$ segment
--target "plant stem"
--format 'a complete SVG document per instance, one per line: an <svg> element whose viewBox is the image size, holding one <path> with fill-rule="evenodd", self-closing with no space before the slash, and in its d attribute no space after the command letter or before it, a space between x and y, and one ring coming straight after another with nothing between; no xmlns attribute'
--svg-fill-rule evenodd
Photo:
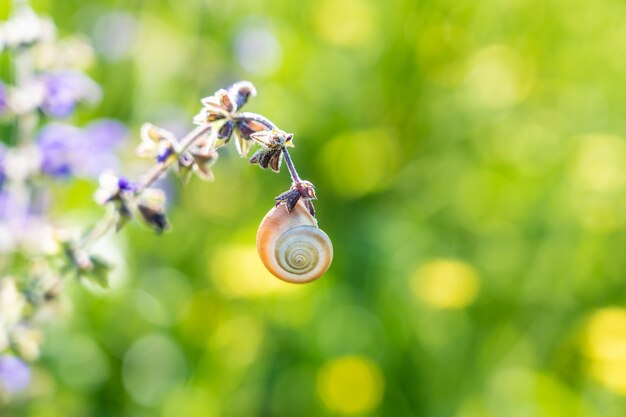
<svg viewBox="0 0 626 417"><path fill-rule="evenodd" d="M298 184L302 182L295 168L295 166L286 147L283 147L283 153L285 162L289 170L292 180L294 184Z"/></svg>
<svg viewBox="0 0 626 417"><path fill-rule="evenodd" d="M116 224L116 215L115 210L111 210L79 241L78 249L86 250L109 232ZM154 184L168 169L171 165L177 161L177 158L168 158L168 159L153 166L142 178L134 192L135 198L139 197L144 190ZM203 125L197 127L186 135L180 142L178 152L178 154L182 154L208 133L212 127L211 125ZM208 145L213 147L213 142Z"/></svg>
<svg viewBox="0 0 626 417"><path fill-rule="evenodd" d="M31 48L18 48L14 53L13 57L14 63L14 80L15 86L19 89L28 88L32 83L35 77L34 72L33 57ZM22 145L26 144L32 139L33 133L37 125L37 114L34 108L28 110L24 113L17 116L18 139L17 144ZM16 16L29 9L27 0L13 0L13 6L12 15Z"/></svg>
<svg viewBox="0 0 626 417"><path fill-rule="evenodd" d="M111 207L103 218L85 235L84 235L79 244L78 247L83 250L87 250L96 242L101 238L108 233L108 232L116 223L116 215L115 211Z"/></svg>

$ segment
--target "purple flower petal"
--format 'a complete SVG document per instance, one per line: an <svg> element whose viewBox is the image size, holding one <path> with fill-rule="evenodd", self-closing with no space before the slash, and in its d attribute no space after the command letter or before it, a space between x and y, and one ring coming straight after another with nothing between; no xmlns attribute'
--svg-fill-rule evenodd
<svg viewBox="0 0 626 417"><path fill-rule="evenodd" d="M102 119L92 123L85 128L85 138L93 149L107 150L109 151L120 146L128 136L128 130L124 124L112 119Z"/></svg>
<svg viewBox="0 0 626 417"><path fill-rule="evenodd" d="M118 166L118 159L115 155L115 151L123 142L126 138L128 132L126 127L119 122L109 119L104 119L92 123L85 128L81 141L78 145L73 154L75 171L77 175L91 177L96 177L106 170L117 170Z"/></svg>
<svg viewBox="0 0 626 417"><path fill-rule="evenodd" d="M45 126L40 132L37 140L40 147L42 157L41 168L42 172L53 177L65 177L71 175L74 171L72 154L79 148L82 137L82 132L77 128L70 125L59 123L52 123Z"/></svg>
<svg viewBox="0 0 626 417"><path fill-rule="evenodd" d="M121 123L106 119L89 124L84 130L66 124L58 123L49 124L41 130L38 139L42 157L42 172L53 177L65 177L72 175L87 177L96 177L107 169L116 169L118 165L118 160L114 152L126 137L127 129Z"/></svg>
<svg viewBox="0 0 626 417"><path fill-rule="evenodd" d="M68 116L73 112L75 107L78 102L95 102L99 100L101 94L99 86L90 78L78 71L58 71L48 73L43 76L43 80L46 92L44 100L41 107L44 112L51 116L60 118Z"/></svg>
<svg viewBox="0 0 626 417"><path fill-rule="evenodd" d="M27 388L31 381L32 374L30 368L21 360L14 356L4 355L0 357L0 387L10 393L16 393Z"/></svg>

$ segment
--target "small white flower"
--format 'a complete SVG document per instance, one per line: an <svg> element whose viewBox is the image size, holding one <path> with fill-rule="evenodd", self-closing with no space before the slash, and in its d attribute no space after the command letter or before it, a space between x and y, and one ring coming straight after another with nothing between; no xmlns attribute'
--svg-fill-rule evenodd
<svg viewBox="0 0 626 417"><path fill-rule="evenodd" d="M117 176L111 171L104 171L99 178L99 187L94 194L94 199L99 205L104 205L120 194L121 191L127 189L127 184L124 179Z"/></svg>
<svg viewBox="0 0 626 417"><path fill-rule="evenodd" d="M11 335L12 341L16 349L23 358L30 361L37 359L40 354L40 346L43 340L43 336L40 330L18 324L14 329Z"/></svg>
<svg viewBox="0 0 626 417"><path fill-rule="evenodd" d="M30 145L17 148L12 148L8 150L4 161L4 168L7 176L16 182L21 182L34 175L37 174L41 165L41 154L38 147L34 145Z"/></svg>
<svg viewBox="0 0 626 417"><path fill-rule="evenodd" d="M8 333L22 317L23 310L26 303L25 299L21 292L18 289L15 280L9 277L0 278L0 333Z"/></svg>
<svg viewBox="0 0 626 417"><path fill-rule="evenodd" d="M12 233L11 229L7 223L0 222L0 254L8 253L15 249L16 245L16 240Z"/></svg>
<svg viewBox="0 0 626 417"><path fill-rule="evenodd" d="M91 66L94 61L95 54L92 47L86 39L80 36L72 36L56 42L50 43L44 43L34 50L36 62L38 68L66 68L85 69Z"/></svg>
<svg viewBox="0 0 626 417"><path fill-rule="evenodd" d="M28 84L18 87L13 87L8 89L7 100L8 105L13 112L19 115L31 112L42 105L44 101L46 92L44 83L40 81L34 81Z"/></svg>
<svg viewBox="0 0 626 417"><path fill-rule="evenodd" d="M38 42L48 42L54 39L56 30L51 18L37 16L30 8L23 7L8 21L7 21L2 29L5 45L11 47L17 47L25 45L29 45Z"/></svg>

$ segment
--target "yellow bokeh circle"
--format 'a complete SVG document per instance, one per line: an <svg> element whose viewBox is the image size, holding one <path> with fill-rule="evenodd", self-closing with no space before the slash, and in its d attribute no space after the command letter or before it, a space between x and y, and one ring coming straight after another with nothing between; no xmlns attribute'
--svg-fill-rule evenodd
<svg viewBox="0 0 626 417"><path fill-rule="evenodd" d="M315 3L315 8L312 14L314 30L324 40L334 45L347 47L352 46L357 46L365 44L371 39L375 37L377 22L377 14L368 0L344 0L340 1L332 0L323 0Z"/></svg>
<svg viewBox="0 0 626 417"><path fill-rule="evenodd" d="M583 346L583 352L588 358L588 370L592 377L610 390L622 395L626 395L626 309L615 307L608 307L596 311L588 320L584 335Z"/></svg>
<svg viewBox="0 0 626 417"><path fill-rule="evenodd" d="M478 295L479 287L478 275L475 269L468 263L456 260L438 259L429 262L417 268L411 279L411 289L417 298L430 305L437 308L463 308L471 304Z"/></svg>
<svg viewBox="0 0 626 417"><path fill-rule="evenodd" d="M273 276L262 263L254 246L224 245L215 251L214 256L210 260L210 270L211 278L222 293L233 297L254 298L272 295L303 292L304 287L287 283Z"/></svg>
<svg viewBox="0 0 626 417"><path fill-rule="evenodd" d="M384 380L379 367L368 358L360 356L345 356L331 361L324 365L318 374L317 387L320 397L328 409L336 413L348 415L365 413L374 409L378 406L381 400L384 388Z"/></svg>

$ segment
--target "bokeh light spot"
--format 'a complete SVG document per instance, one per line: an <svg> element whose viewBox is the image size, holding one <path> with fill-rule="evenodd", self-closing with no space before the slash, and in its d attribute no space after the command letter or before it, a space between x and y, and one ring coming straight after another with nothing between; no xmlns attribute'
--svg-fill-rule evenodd
<svg viewBox="0 0 626 417"><path fill-rule="evenodd" d="M319 371L317 382L317 388L322 401L331 411L345 415L369 412L377 407L381 400L384 388L384 380L380 370L377 365L367 358L358 356L346 356L329 362Z"/></svg>
<svg viewBox="0 0 626 417"><path fill-rule="evenodd" d="M468 263L456 260L449 260L441 259L431 261L419 267L414 273L411 279L411 287L415 295L424 302L434 307L441 308L462 308L467 306L473 302L478 295L479 287L479 282L476 270Z"/></svg>
<svg viewBox="0 0 626 417"><path fill-rule="evenodd" d="M330 43L340 46L353 46L363 44L373 37L376 26L376 14L371 5L365 0L344 0L340 1L332 0L324 0L314 4L313 23L316 31L320 37Z"/></svg>
<svg viewBox="0 0 626 417"><path fill-rule="evenodd" d="M606 308L596 312L588 321L583 348L584 353L589 357L588 367L590 375L607 388L621 395L626 395L626 310L619 308Z"/></svg>
<svg viewBox="0 0 626 417"><path fill-rule="evenodd" d="M148 322L158 325L163 325L168 323L168 317L163 305L153 296L147 292L142 290L136 290L133 295L133 302L139 314Z"/></svg>
<svg viewBox="0 0 626 417"><path fill-rule="evenodd" d="M529 92L533 82L533 73L527 60L522 59L517 53L509 47L501 45L487 47L475 54L471 61L466 79L470 101L488 108L504 108L515 104L523 100Z"/></svg>
<svg viewBox="0 0 626 417"><path fill-rule="evenodd" d="M585 351L589 356L593 358L610 360L626 358L626 309L614 307L602 309L594 313L589 320L586 335L586 346Z"/></svg>
<svg viewBox="0 0 626 417"><path fill-rule="evenodd" d="M93 41L98 52L106 59L112 61L116 61L130 57L134 51L137 36L139 28L137 20L132 14L122 11L115 10L104 14L97 19L92 29Z"/></svg>
<svg viewBox="0 0 626 417"><path fill-rule="evenodd" d="M613 192L622 189L626 183L626 150L626 141L619 137L610 135L602 135L598 134L585 136L582 140L580 146L579 157L577 162L576 175L580 186L589 191L604 192Z"/></svg>
<svg viewBox="0 0 626 417"><path fill-rule="evenodd" d="M364 131L340 135L331 140L322 150L321 165L321 172L333 173L328 178L335 192L342 197L355 198L384 189L393 178L393 173L397 162L396 145L387 130L381 129Z"/></svg>
<svg viewBox="0 0 626 417"><path fill-rule="evenodd" d="M190 387L192 388L182 388L174 391L167 395L163 405L162 417L209 417L221 415L219 406L215 399L202 389Z"/></svg>
<svg viewBox="0 0 626 417"><path fill-rule="evenodd" d="M182 385L187 377L187 369L185 359L179 347L168 337L158 334L151 334L140 339L131 346L124 356L123 370L122 375L125 388L131 397L138 403L144 405L153 405L161 403L165 394Z"/></svg>
<svg viewBox="0 0 626 417"><path fill-rule="evenodd" d="M218 352L218 356L221 362L230 368L237 368L244 367L250 364L257 358L258 352L262 342L264 333L264 327L261 320L253 316L243 315L239 315L224 321L218 325L212 338L211 344Z"/></svg>
<svg viewBox="0 0 626 417"><path fill-rule="evenodd" d="M254 74L261 75L268 75L273 73L280 67L282 60L282 49L280 44L274 33L267 28L254 22L245 22L237 36L235 43L235 53L240 64L248 71Z"/></svg>
<svg viewBox="0 0 626 417"><path fill-rule="evenodd" d="M570 205L581 223L585 228L598 232L609 232L620 228L625 223L623 214L626 207L626 173L624 169L626 165L626 141L617 136L601 134L584 135L579 140L578 155L573 165L573 172L574 182L571 188Z"/></svg>
<svg viewBox="0 0 626 417"><path fill-rule="evenodd" d="M626 395L626 309L615 307L608 307L596 311L589 319L586 326L582 349L589 360L589 372L596 380L611 390L622 395Z"/></svg>
<svg viewBox="0 0 626 417"><path fill-rule="evenodd" d="M93 340L85 336L75 336L70 339L65 341L63 350L59 352L58 363L58 371L61 378L65 383L79 390L90 391L106 381L109 374L109 370L106 358L101 350Z"/></svg>
<svg viewBox="0 0 626 417"><path fill-rule="evenodd" d="M420 37L416 46L416 58L420 67L428 78L437 84L444 86L452 86L457 84L461 80L463 67L460 61L464 49L463 48L467 42L465 33L459 28L451 24L434 25L426 28L421 32Z"/></svg>
<svg viewBox="0 0 626 417"><path fill-rule="evenodd" d="M262 263L255 247L251 246L234 246L223 246L216 251L211 263L212 278L219 289L228 296L249 298L260 297L275 294L280 294L303 291L305 287L287 283L273 276Z"/></svg>

